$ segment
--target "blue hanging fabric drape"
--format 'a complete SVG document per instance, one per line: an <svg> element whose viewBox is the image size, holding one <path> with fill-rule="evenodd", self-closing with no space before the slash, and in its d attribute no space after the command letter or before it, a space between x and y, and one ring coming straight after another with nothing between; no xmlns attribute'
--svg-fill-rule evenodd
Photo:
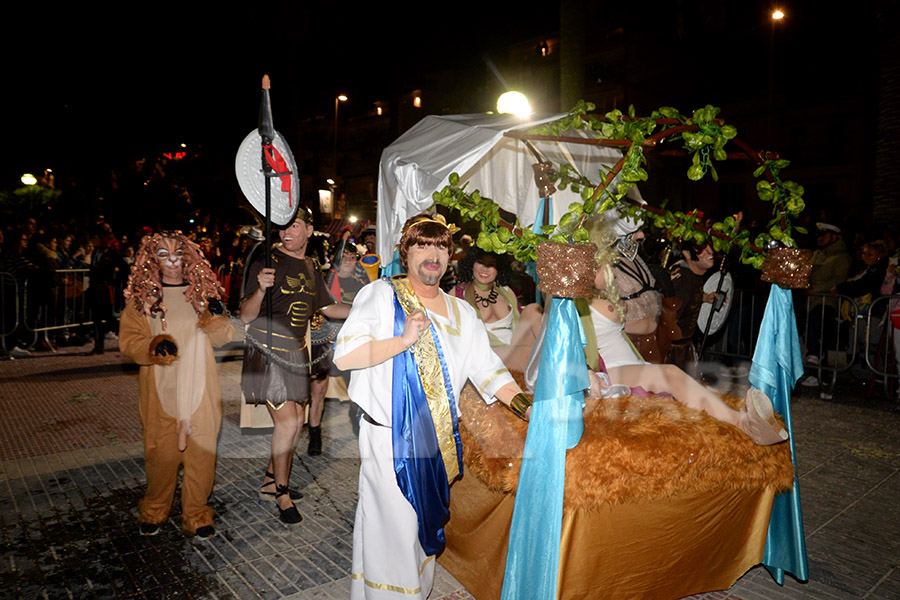
<svg viewBox="0 0 900 600"><path fill-rule="evenodd" d="M541 234L541 226L549 223L553 223L553 206L551 198L545 198L541 197L539 203L535 222L531 230L537 234ZM536 268L536 263L530 260L525 266L525 271L532 279L537 286L539 279ZM536 297L536 302L539 306L543 306L543 298L541 294L537 292ZM545 205L547 205L549 218L548 223L543 223L543 217L545 209Z"/></svg>
<svg viewBox="0 0 900 600"><path fill-rule="evenodd" d="M564 490L566 450L577 445L583 432L584 390L590 387L584 356L585 338L573 299L554 297L549 308L548 321L516 495L502 593L502 600L553 599L556 595Z"/></svg>
<svg viewBox="0 0 900 600"><path fill-rule="evenodd" d="M395 249L391 263L386 266L381 267L381 276L389 278L404 273L400 260L399 251Z"/></svg>
<svg viewBox="0 0 900 600"><path fill-rule="evenodd" d="M767 537L763 563L779 585L783 585L785 572L792 573L798 580L808 581L808 567L799 488L796 472L796 457L790 407L791 391L803 372L803 363L791 292L776 285L772 285L762 322L750 373L750 385L763 391L771 398L775 410L783 417L790 436L789 442L795 474L792 490L781 493L774 498Z"/></svg>

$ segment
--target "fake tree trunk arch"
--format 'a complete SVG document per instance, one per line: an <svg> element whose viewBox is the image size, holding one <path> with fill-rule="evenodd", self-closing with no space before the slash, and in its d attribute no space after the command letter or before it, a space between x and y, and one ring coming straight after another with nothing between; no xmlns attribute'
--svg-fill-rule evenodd
<svg viewBox="0 0 900 600"><path fill-rule="evenodd" d="M650 221L672 239L690 240L701 243L710 240L716 251L726 253L735 247L740 249L742 262L761 268L764 249L772 245L796 248L792 232L807 233L791 223L804 210L803 187L793 181L782 179L780 172L791 163L772 152L758 152L737 136L737 129L718 117L719 108L707 105L687 117L670 107L663 107L652 112L650 117L637 117L632 105L627 115L617 110L598 116L591 113L595 106L582 100L566 117L524 132L509 131L503 135L524 141L539 162L534 166L537 180L549 196L555 189L568 187L581 196L582 203L574 202L555 225L544 224L538 234L518 223L512 224L500 218L498 205L475 190L469 193L456 172L450 175L449 185L433 194L435 204L458 210L463 218L478 221L482 229L475 244L484 250L511 254L519 261L534 261L536 245L543 241L574 243L587 241L586 219L616 206L623 213ZM740 221L730 216L708 228L697 223L697 211L677 212L636 202L625 197L628 189L648 179L645 154L658 150L667 155L692 157L687 173L689 179L699 181L708 174L718 181L714 162L738 158L752 161L759 200L772 203L772 216L766 232L751 240L749 231L740 227ZM548 141L616 147L624 150L621 159L596 183L565 165L558 168L543 160L531 141ZM565 135L575 130L583 130L589 137ZM678 140L684 142L681 148L666 147Z"/></svg>

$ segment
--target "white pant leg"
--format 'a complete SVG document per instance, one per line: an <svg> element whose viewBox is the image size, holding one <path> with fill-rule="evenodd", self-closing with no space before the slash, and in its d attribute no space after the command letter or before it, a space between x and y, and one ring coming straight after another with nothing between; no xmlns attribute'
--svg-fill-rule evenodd
<svg viewBox="0 0 900 600"><path fill-rule="evenodd" d="M395 600L404 599L425 600L432 590L435 565L434 557L426 556L418 540L418 526L415 512L398 487L393 466L391 429L374 425L363 419L360 424L359 442L361 463L359 482L359 497L354 526L351 593L351 600Z"/></svg>

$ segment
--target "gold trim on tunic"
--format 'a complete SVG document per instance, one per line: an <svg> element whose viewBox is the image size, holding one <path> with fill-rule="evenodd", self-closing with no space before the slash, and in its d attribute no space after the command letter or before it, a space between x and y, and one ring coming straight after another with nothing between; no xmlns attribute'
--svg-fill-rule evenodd
<svg viewBox="0 0 900 600"><path fill-rule="evenodd" d="M425 329L417 343L412 347L417 368L433 421L439 447L449 482L453 481L460 473L449 398L445 384L443 372L431 328ZM407 315L418 310L428 314L406 277L398 277L390 279L401 305Z"/></svg>
<svg viewBox="0 0 900 600"><path fill-rule="evenodd" d="M370 334L357 334L353 335L348 335L337 338L336 343L338 345L344 344L348 344L355 341L359 339L366 339L373 340L377 339L372 335Z"/></svg>
<svg viewBox="0 0 900 600"><path fill-rule="evenodd" d="M298 338L293 335L288 335L280 334L274 331L273 331L271 336L287 339L295 340ZM266 330L251 326L248 325L248 329L253 329L251 330L257 331L264 334L267 333Z"/></svg>
<svg viewBox="0 0 900 600"><path fill-rule="evenodd" d="M304 341L303 345L297 348L291 349L274 346L270 347L272 351L278 351L290 353L295 352L301 351L306 349L306 342ZM266 344L259 342L258 345L260 348L270 349Z"/></svg>
<svg viewBox="0 0 900 600"><path fill-rule="evenodd" d="M461 335L461 321L460 317L459 306L457 303L457 299L450 297L450 302L448 302L452 310L452 317L450 318L451 324L449 325L445 325L435 320L432 321L436 327L449 335L457 336L457 337Z"/></svg>
<svg viewBox="0 0 900 600"><path fill-rule="evenodd" d="M508 372L508 370L504 368L496 371L487 377L479 386L479 392L485 395L487 386L494 380L499 376L503 374Z"/></svg>
<svg viewBox="0 0 900 600"><path fill-rule="evenodd" d="M364 577L364 572L351 574L351 579L356 580L362 579L365 585L374 589L385 591L389 591L402 594L412 595L421 593L421 586L416 588L406 588L389 584L372 582ZM421 576L427 564L434 559L434 556L428 556L422 564L417 573Z"/></svg>

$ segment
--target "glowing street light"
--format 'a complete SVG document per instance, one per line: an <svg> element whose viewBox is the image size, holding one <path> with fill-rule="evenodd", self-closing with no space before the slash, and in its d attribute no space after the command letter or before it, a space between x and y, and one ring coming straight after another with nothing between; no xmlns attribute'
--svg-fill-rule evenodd
<svg viewBox="0 0 900 600"><path fill-rule="evenodd" d="M512 114L518 117L526 117L530 115L532 111L526 96L520 92L514 91L503 93L499 98L497 104L497 111L501 114Z"/></svg>
<svg viewBox="0 0 900 600"><path fill-rule="evenodd" d="M335 175L337 175L337 163L336 159L337 149L338 120L338 112L339 102L346 102L349 98L345 95L340 93L335 99L334 119L333 164Z"/></svg>
<svg viewBox="0 0 900 600"><path fill-rule="evenodd" d="M774 83L775 61L774 57L775 51L775 36L776 24L780 22L785 17L785 13L781 10L776 8L771 14L771 29L770 42L769 65L767 105L766 126L766 144L773 144L773 123L774 101Z"/></svg>
<svg viewBox="0 0 900 600"><path fill-rule="evenodd" d="M21 182L25 185L31 186L37 184L37 179L32 173L26 173L21 176Z"/></svg>

